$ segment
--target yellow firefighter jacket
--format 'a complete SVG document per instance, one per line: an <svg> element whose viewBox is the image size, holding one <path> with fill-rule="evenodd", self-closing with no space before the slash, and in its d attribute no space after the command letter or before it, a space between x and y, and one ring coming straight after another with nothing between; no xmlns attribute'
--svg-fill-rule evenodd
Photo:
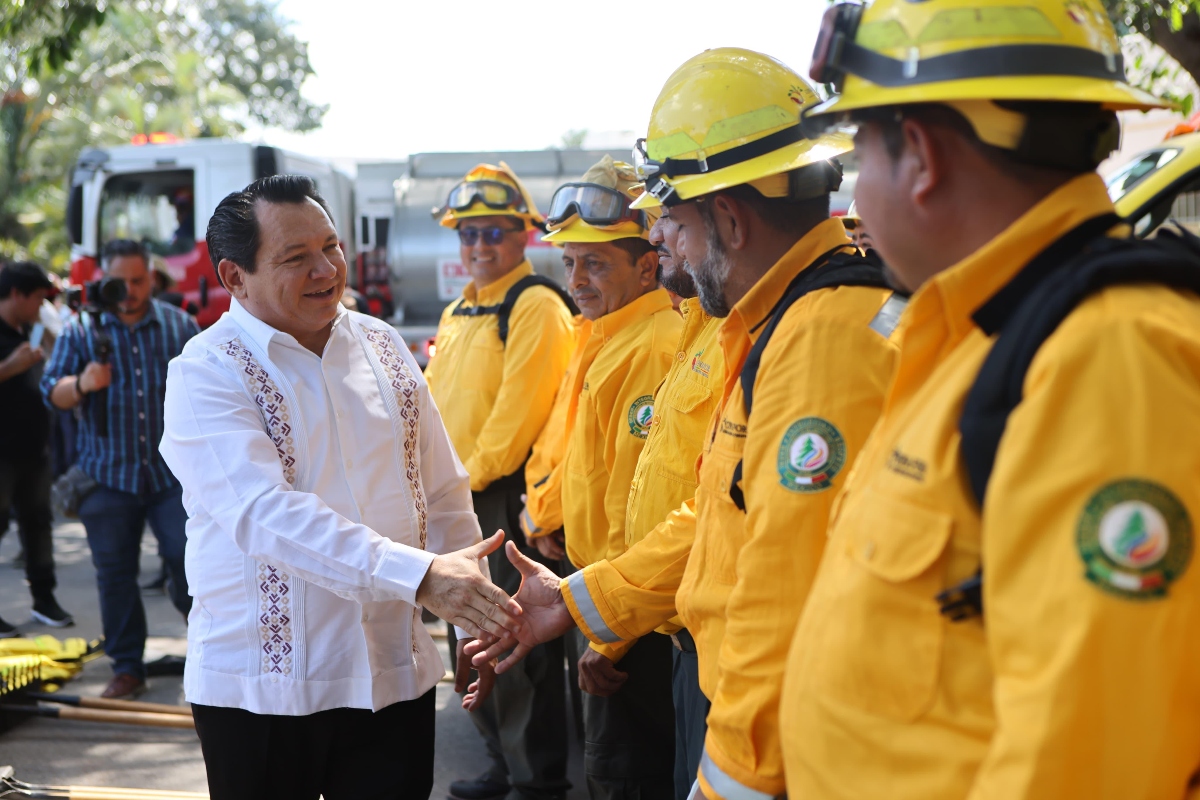
<svg viewBox="0 0 1200 800"><path fill-rule="evenodd" d="M672 363L682 324L665 290L656 289L594 322L584 321L581 331L582 362L589 365L575 374L567 417L567 445L562 467L562 500L566 546L569 561L578 568L617 555L625 550L625 523L630 484L654 415L653 394Z"/></svg>
<svg viewBox="0 0 1200 800"><path fill-rule="evenodd" d="M598 644L632 640L655 629L670 634L679 629L678 620L665 621L674 614L674 596L694 535L694 523L668 533L656 531L679 517L672 513L692 502L696 486L696 464L711 417L723 385L724 361L716 335L722 320L707 315L693 297L682 302L683 329L670 370L655 395L655 415L630 490L625 531L627 551L615 559L598 561L563 582L563 592L580 628ZM652 608L643 607L640 600L647 594L638 584L663 576L666 571L676 576L667 597L651 594ZM694 521L694 516L685 515L685 520ZM654 620L644 628L643 620Z"/></svg>
<svg viewBox="0 0 1200 800"><path fill-rule="evenodd" d="M525 470L526 490L526 505L521 515L522 530L528 539L548 535L562 529L563 521L561 497L562 477L561 467L566 445L568 408L571 404L571 388L574 384L574 376L587 366L581 363L586 350L580 331L584 321L581 315L573 318L573 340L576 344L562 379L546 424L536 440Z"/></svg>
<svg viewBox="0 0 1200 800"><path fill-rule="evenodd" d="M977 252L929 281L913 297L898 335L901 359L880 420L834 512L826 553L791 647L781 713L789 797L810 799L884 797L894 800L1179 800L1200 763L1200 573L1190 566L1193 521L1200 510L1200 450L1194 438L1200 413L1200 298L1155 285L1110 287L1084 301L1043 344L1025 377L1023 401L1008 418L981 515L962 467L958 423L964 398L992 344L970 317L1039 252L1082 221L1113 210L1100 178L1090 173L1060 187ZM940 614L935 595L973 575L983 565L983 616L955 624Z"/></svg>
<svg viewBox="0 0 1200 800"><path fill-rule="evenodd" d="M491 483L522 468L534 442L545 425L573 345L571 314L559 297L546 287L534 286L523 291L511 312L507 344L500 343L497 316L456 316L452 313L457 304L448 305L440 320L436 340L437 350L424 373L456 450L470 476L471 491L482 491ZM473 282L465 287L461 301L463 307L497 305L519 279L534 273L527 260L503 278L477 291Z"/></svg>
<svg viewBox="0 0 1200 800"><path fill-rule="evenodd" d="M813 291L793 304L781 321L763 355L756 381L752 415L747 421L739 375L751 347L790 282L824 253L849 243L839 220L826 220L800 239L736 305L719 332L727 370L722 400L707 439L696 497L696 539L676 600L681 619L698 643L701 688L713 703L699 779L706 795L727 800L775 795L784 789L782 751L778 733L778 704L788 646L822 552L830 505L877 417L897 352L880 321L892 293L881 288L843 287ZM744 513L730 498L730 487L739 459L743 462Z"/></svg>

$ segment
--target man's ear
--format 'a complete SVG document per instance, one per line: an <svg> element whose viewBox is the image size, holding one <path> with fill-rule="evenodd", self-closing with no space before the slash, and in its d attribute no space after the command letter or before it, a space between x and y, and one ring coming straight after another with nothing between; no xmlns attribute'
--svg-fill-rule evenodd
<svg viewBox="0 0 1200 800"><path fill-rule="evenodd" d="M218 276L222 284L231 295L240 300L245 299L247 293L245 285L244 272L240 266L228 259L222 259L217 266Z"/></svg>
<svg viewBox="0 0 1200 800"><path fill-rule="evenodd" d="M711 200L713 211L713 221L716 225L719 236L724 242L726 249L731 250L741 250L747 245L749 238L749 215L747 207L736 199L724 194L717 194Z"/></svg>
<svg viewBox="0 0 1200 800"><path fill-rule="evenodd" d="M924 209L928 207L933 192L941 186L945 179L945 145L934 126L922 121L906 118L901 123L904 146L897 169L908 173L909 197L914 206Z"/></svg>
<svg viewBox="0 0 1200 800"><path fill-rule="evenodd" d="M656 250L652 250L641 255L638 259L635 265L638 271L639 277L639 281L643 287L654 287L658 285L658 280L657 276L659 263L659 256Z"/></svg>

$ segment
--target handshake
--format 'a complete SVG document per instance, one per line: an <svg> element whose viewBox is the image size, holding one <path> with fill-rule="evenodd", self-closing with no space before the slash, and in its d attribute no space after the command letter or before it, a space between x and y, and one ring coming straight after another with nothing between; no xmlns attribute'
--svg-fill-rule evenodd
<svg viewBox="0 0 1200 800"><path fill-rule="evenodd" d="M416 601L441 618L461 628L475 638L458 642L455 691L468 690L463 700L464 709L471 711L479 707L490 692L497 674L501 674L522 660L534 646L560 637L576 626L560 591L560 578L547 568L525 557L510 540L505 546L505 555L523 577L516 597L511 597L485 579L478 569L477 562L499 548L504 541L503 531L499 532L475 546L437 557L418 590ZM625 678L603 655L590 650L580 663L581 688L594 694L612 694ZM479 679L467 686L471 666L478 670ZM497 659L504 653L509 654L497 664Z"/></svg>

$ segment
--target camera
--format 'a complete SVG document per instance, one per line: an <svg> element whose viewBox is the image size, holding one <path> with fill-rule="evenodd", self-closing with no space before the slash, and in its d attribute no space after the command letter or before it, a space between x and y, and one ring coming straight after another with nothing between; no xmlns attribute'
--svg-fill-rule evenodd
<svg viewBox="0 0 1200 800"><path fill-rule="evenodd" d="M118 305L127 297L127 288L123 279L112 277L105 277L77 286L68 287L65 291L66 304L73 311L86 311L94 313L107 312L114 313Z"/></svg>

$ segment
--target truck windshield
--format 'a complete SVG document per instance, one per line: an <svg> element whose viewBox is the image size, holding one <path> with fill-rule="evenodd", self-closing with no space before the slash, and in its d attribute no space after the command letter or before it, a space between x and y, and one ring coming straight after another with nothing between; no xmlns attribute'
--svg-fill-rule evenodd
<svg viewBox="0 0 1200 800"><path fill-rule="evenodd" d="M1105 180L1111 201L1115 202L1125 195L1134 187L1150 175L1163 167L1179 155L1180 150L1175 148L1168 148L1149 152L1127 164Z"/></svg>
<svg viewBox="0 0 1200 800"><path fill-rule="evenodd" d="M190 252L195 245L194 174L193 170L165 170L115 175L106 181L102 195L100 217L100 239L102 243L117 239L129 239L144 242L151 251L162 256Z"/></svg>

